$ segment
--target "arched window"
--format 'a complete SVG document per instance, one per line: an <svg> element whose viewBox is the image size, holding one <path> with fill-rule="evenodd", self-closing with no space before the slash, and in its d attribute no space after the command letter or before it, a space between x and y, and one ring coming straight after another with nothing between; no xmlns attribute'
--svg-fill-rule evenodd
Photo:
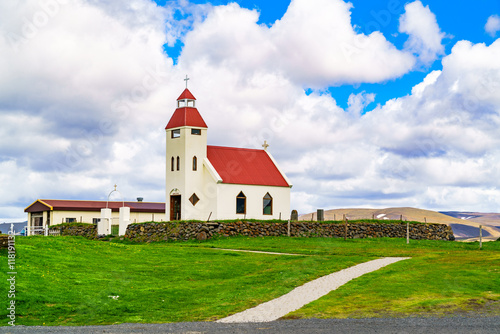
<svg viewBox="0 0 500 334"><path fill-rule="evenodd" d="M197 171L197 158L195 155L193 158L193 165L192 167L193 171Z"/></svg>
<svg viewBox="0 0 500 334"><path fill-rule="evenodd" d="M266 215L272 215L272 205L273 200L270 194L269 193L265 193L267 194L263 197L263 214Z"/></svg>
<svg viewBox="0 0 500 334"><path fill-rule="evenodd" d="M174 167L175 163L174 161L174 157L172 157L171 160L171 171L174 171Z"/></svg>
<svg viewBox="0 0 500 334"><path fill-rule="evenodd" d="M177 171L181 170L180 169L180 159L178 155L177 157Z"/></svg>
<svg viewBox="0 0 500 334"><path fill-rule="evenodd" d="M246 212L246 197L243 192L241 192L237 195L236 200L236 213L239 214L245 214Z"/></svg>

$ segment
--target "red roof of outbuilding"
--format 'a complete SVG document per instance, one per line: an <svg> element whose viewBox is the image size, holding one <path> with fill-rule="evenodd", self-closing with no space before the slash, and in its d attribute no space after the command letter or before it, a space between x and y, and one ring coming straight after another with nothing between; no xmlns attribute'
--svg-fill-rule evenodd
<svg viewBox="0 0 500 334"><path fill-rule="evenodd" d="M39 199L26 208L24 212L35 212L52 210L67 211L99 211L103 208L106 208L106 201L67 200L55 200ZM107 207L112 209L112 211L118 211L123 204L127 207L130 207L130 212L140 212L163 213L165 212L165 203L143 202L133 202L109 201Z"/></svg>
<svg viewBox="0 0 500 334"><path fill-rule="evenodd" d="M186 88L178 98L177 100L181 100L185 99L196 100L196 99L192 93Z"/></svg>
<svg viewBox="0 0 500 334"><path fill-rule="evenodd" d="M286 187L290 186L265 150L235 148L215 146L207 146L207 157L210 162L222 179L224 183L236 184L257 185L277 186Z"/></svg>
<svg viewBox="0 0 500 334"><path fill-rule="evenodd" d="M199 127L203 128L207 128L207 126L197 109L192 107L180 107L182 108L177 108L168 123L165 129L168 129L185 126Z"/></svg>

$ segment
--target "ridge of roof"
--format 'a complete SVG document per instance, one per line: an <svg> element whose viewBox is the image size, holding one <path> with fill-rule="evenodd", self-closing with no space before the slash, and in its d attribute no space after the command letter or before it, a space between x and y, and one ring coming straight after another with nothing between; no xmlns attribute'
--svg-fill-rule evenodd
<svg viewBox="0 0 500 334"><path fill-rule="evenodd" d="M180 100L188 99L192 100L196 100L196 99L192 93L186 88L181 94L178 98L177 101Z"/></svg>

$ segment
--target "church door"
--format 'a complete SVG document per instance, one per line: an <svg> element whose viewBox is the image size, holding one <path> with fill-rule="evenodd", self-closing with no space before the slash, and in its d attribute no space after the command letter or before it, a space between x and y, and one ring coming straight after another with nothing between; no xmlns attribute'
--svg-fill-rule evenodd
<svg viewBox="0 0 500 334"><path fill-rule="evenodd" d="M181 195L171 195L170 198L170 219L171 221L176 220L180 220L181 218Z"/></svg>

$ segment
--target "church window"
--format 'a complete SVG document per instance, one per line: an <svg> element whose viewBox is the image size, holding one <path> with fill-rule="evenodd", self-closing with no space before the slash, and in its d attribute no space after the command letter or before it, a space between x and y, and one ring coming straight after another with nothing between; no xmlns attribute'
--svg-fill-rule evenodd
<svg viewBox="0 0 500 334"><path fill-rule="evenodd" d="M197 158L195 155L193 158L193 167L192 165L193 171L197 171Z"/></svg>
<svg viewBox="0 0 500 334"><path fill-rule="evenodd" d="M269 193L265 193L267 194L263 197L263 214L266 215L272 215L272 204L273 200L270 194Z"/></svg>
<svg viewBox="0 0 500 334"><path fill-rule="evenodd" d="M180 136L180 129L175 129L177 130L172 130L171 137L172 138L179 138Z"/></svg>
<svg viewBox="0 0 500 334"><path fill-rule="evenodd" d="M192 204L194 207L200 199L198 197L194 192L191 197L190 196L189 200Z"/></svg>
<svg viewBox="0 0 500 334"><path fill-rule="evenodd" d="M201 135L201 129L191 129L191 134L194 135Z"/></svg>
<svg viewBox="0 0 500 334"><path fill-rule="evenodd" d="M172 157L171 160L171 171L174 171L175 161L174 157Z"/></svg>
<svg viewBox="0 0 500 334"><path fill-rule="evenodd" d="M236 213L239 214L245 214L246 212L246 197L243 192L241 192L237 195L236 202Z"/></svg>
<svg viewBox="0 0 500 334"><path fill-rule="evenodd" d="M177 157L177 171L181 170L180 169L180 159L178 155Z"/></svg>

